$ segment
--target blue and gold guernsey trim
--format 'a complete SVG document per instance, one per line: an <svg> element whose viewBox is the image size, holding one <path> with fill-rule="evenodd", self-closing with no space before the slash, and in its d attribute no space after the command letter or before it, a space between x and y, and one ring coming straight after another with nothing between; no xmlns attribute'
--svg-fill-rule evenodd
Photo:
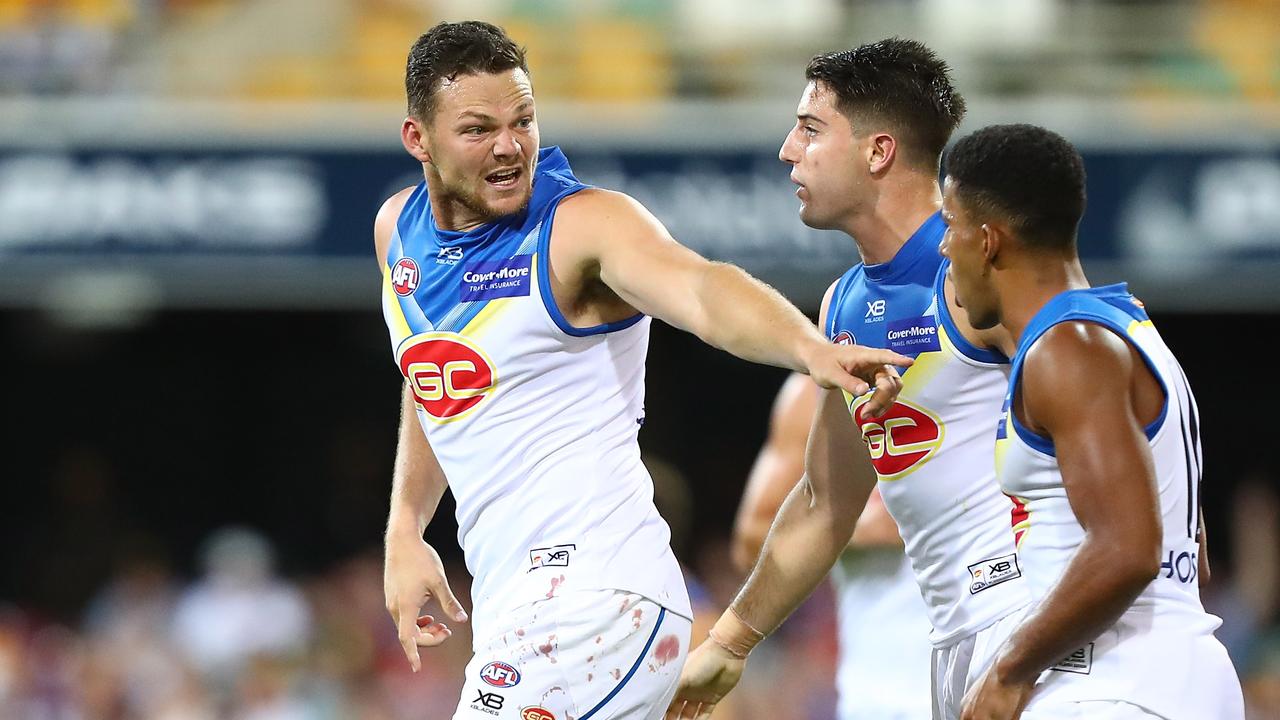
<svg viewBox="0 0 1280 720"><path fill-rule="evenodd" d="M498 312L510 299L530 296L534 291L534 272L539 277L543 302L561 327L567 327L552 298L547 297L549 283L546 262L552 216L559 200L588 187L576 179L563 153L555 146L541 149L535 172L533 190L528 207L522 212L462 233L438 228L432 216L426 183L421 183L408 198L393 231L384 268L383 291L384 314L397 356L403 343L414 336L426 332L474 333ZM416 263L420 272L417 286L410 294L398 295L393 278L394 267L405 257ZM623 322L634 324L640 317Z"/></svg>
<svg viewBox="0 0 1280 720"><path fill-rule="evenodd" d="M938 302L937 315L940 327L946 339L950 341L956 352L974 361L990 364L1008 364L1010 360L997 350L977 347L968 341L959 330L946 303L945 284L947 272L950 266L950 260L943 258L934 281L934 291Z"/></svg>
<svg viewBox="0 0 1280 720"><path fill-rule="evenodd" d="M1091 322L1106 327L1128 342L1134 348L1160 384L1165 400L1159 416L1144 429L1148 441L1156 436L1167 417L1169 390L1162 373L1140 342L1135 342L1134 335L1141 327L1154 327L1144 308L1128 291L1126 283L1067 291L1056 296L1037 312L1023 332L1011 369L1008 395L997 441L1007 438L1008 427L1012 427L1020 439L1035 450L1045 455L1057 457L1052 440L1026 427L1010 408L1017 390L1027 353L1037 340L1053 327L1064 322L1077 321Z"/></svg>

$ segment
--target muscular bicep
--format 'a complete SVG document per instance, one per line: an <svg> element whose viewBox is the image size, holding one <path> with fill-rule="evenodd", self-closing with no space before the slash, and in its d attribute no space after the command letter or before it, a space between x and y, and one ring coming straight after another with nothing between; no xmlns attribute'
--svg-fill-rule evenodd
<svg viewBox="0 0 1280 720"><path fill-rule="evenodd" d="M556 255L570 265L595 268L601 282L626 303L640 312L660 319L681 329L697 333L705 324L697 292L708 269L716 265L675 241L660 221L635 200L621 193L590 189L567 198L556 212Z"/></svg>
<svg viewBox="0 0 1280 720"><path fill-rule="evenodd" d="M1017 405L1025 424L1042 431L1052 439L1070 506L1086 533L1133 550L1145 561L1157 559L1161 543L1161 521L1153 460L1142 422L1135 407L1135 373L1150 373L1127 342L1099 325L1077 322L1060 324L1046 333L1030 350L1025 362Z"/></svg>

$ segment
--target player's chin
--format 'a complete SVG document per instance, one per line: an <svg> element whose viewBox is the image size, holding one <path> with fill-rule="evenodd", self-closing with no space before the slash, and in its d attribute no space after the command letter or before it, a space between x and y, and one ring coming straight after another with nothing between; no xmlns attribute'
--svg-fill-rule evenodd
<svg viewBox="0 0 1280 720"><path fill-rule="evenodd" d="M494 215L506 215L518 212L528 205L532 191L531 187L527 185L519 188L503 189L488 189L485 193L485 204L491 208Z"/></svg>
<svg viewBox="0 0 1280 720"><path fill-rule="evenodd" d="M808 227L822 230L835 229L836 225L830 219L825 217L815 208L809 203L802 202L799 212L800 221Z"/></svg>

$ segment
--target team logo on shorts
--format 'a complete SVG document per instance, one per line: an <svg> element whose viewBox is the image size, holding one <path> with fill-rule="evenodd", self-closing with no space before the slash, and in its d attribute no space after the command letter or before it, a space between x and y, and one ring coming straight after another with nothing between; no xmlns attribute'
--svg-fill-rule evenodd
<svg viewBox="0 0 1280 720"><path fill-rule="evenodd" d="M401 257L391 269L391 285L398 296L407 296L413 294L418 287L420 280L420 273L417 263L410 257Z"/></svg>
<svg viewBox="0 0 1280 720"><path fill-rule="evenodd" d="M402 374L406 377L418 403L434 421L448 422L462 418L489 396L498 383L493 364L478 347L461 335L435 332L422 334L412 339L400 352L399 363Z"/></svg>
<svg viewBox="0 0 1280 720"><path fill-rule="evenodd" d="M832 343L840 345L852 345L856 343L854 337L848 330L842 330L832 339Z"/></svg>
<svg viewBox="0 0 1280 720"><path fill-rule="evenodd" d="M522 708L520 716L522 720L556 720L555 715L544 708L536 706Z"/></svg>
<svg viewBox="0 0 1280 720"><path fill-rule="evenodd" d="M861 430L873 464L881 481L897 480L913 471L931 458L942 444L944 429L940 419L924 408L900 399L882 417L874 418L864 413L868 395L856 400L852 408L854 421Z"/></svg>
<svg viewBox="0 0 1280 720"><path fill-rule="evenodd" d="M493 661L484 666L479 673L482 680L488 685L499 688L510 688L516 686L520 681L520 673L512 665L499 661Z"/></svg>

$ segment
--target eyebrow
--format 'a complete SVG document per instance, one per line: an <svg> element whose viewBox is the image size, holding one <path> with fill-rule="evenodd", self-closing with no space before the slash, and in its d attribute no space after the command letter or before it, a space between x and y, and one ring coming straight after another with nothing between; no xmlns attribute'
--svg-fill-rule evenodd
<svg viewBox="0 0 1280 720"><path fill-rule="evenodd" d="M476 111L467 111L461 112L458 119L462 120L469 117L475 118L483 122L493 122L496 120L492 116Z"/></svg>
<svg viewBox="0 0 1280 720"><path fill-rule="evenodd" d="M459 114L459 120L469 117L475 118L483 122L487 122L491 123L496 122L496 118L482 112L471 110L466 110ZM532 103L526 100L514 109L518 113L522 113L532 107Z"/></svg>
<svg viewBox="0 0 1280 720"><path fill-rule="evenodd" d="M797 119L803 121L812 121L816 122L820 124L826 125L827 123L823 120L814 115L806 113L796 115Z"/></svg>

